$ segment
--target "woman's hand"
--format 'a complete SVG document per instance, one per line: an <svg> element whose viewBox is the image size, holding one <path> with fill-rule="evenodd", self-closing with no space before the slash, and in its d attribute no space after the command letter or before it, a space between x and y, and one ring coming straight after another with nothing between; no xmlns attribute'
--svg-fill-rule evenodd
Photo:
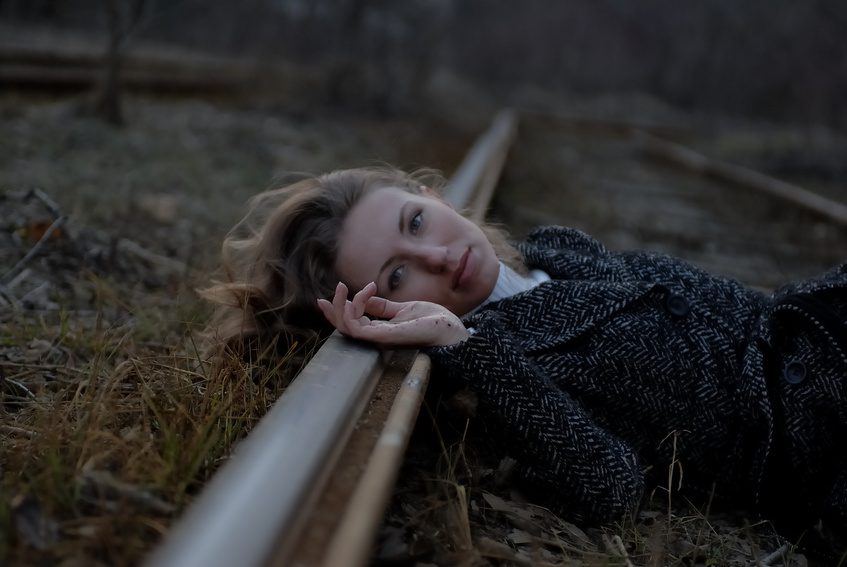
<svg viewBox="0 0 847 567"><path fill-rule="evenodd" d="M395 302L375 296L376 290L376 283L370 283L354 296L353 301L347 300L348 290L345 284L339 282L332 302L325 299L318 299L318 304L325 317L342 333L351 337L384 345L428 347L429 346L450 345L466 340L469 334L459 318L442 305L423 301ZM378 318L373 319L367 315Z"/></svg>

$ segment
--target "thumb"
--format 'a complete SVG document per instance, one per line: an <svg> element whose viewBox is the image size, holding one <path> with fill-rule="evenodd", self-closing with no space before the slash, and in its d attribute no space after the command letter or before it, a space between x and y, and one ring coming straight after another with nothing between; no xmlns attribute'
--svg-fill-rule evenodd
<svg viewBox="0 0 847 567"><path fill-rule="evenodd" d="M365 310L368 314L376 317L389 319L394 317L398 314L400 310L408 304L407 302L395 302L379 297L370 297L365 304Z"/></svg>

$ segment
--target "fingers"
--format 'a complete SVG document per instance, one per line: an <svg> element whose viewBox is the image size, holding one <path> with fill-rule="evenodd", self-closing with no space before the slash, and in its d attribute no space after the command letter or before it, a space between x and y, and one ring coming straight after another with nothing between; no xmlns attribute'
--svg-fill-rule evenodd
<svg viewBox="0 0 847 567"><path fill-rule="evenodd" d="M336 316L339 321L343 320L344 310L347 301L348 291L348 287L342 282L338 282L335 293L331 303Z"/></svg>
<svg viewBox="0 0 847 567"><path fill-rule="evenodd" d="M345 306L345 318L344 322L349 334L352 336L356 336L357 329L364 325L368 325L371 322L369 318L363 315L357 316L356 313L356 309L353 302L348 301Z"/></svg>
<svg viewBox="0 0 847 567"><path fill-rule="evenodd" d="M317 305L327 320L342 333L346 333L347 329L345 323L345 309L348 302L346 298L348 291L346 285L339 281L331 302L322 298L317 298Z"/></svg>
<svg viewBox="0 0 847 567"><path fill-rule="evenodd" d="M329 322L342 333L348 336L381 344L427 346L451 344L467 338L467 332L459 319L440 305L424 302L395 302L376 296L377 286L372 282L356 293L352 300L348 300L348 287L339 281L332 300L317 299L318 307ZM366 314L379 318L384 320L372 320Z"/></svg>
<svg viewBox="0 0 847 567"><path fill-rule="evenodd" d="M384 298L372 296L368 299L365 306L365 312L376 317L388 319L395 317L403 307L409 303L404 303L391 301Z"/></svg>
<svg viewBox="0 0 847 567"><path fill-rule="evenodd" d="M318 298L317 303L319 308L325 317L331 324L335 325L334 320L332 308L332 304L327 300L322 298Z"/></svg>
<svg viewBox="0 0 847 567"><path fill-rule="evenodd" d="M366 303L376 292L376 286L373 282L369 284L355 295L352 301L348 300L348 287L343 283L339 281L331 302L322 298L317 300L318 307L329 322L341 332L350 336L357 336L357 330L364 325L371 324L370 319L364 315Z"/></svg>
<svg viewBox="0 0 847 567"><path fill-rule="evenodd" d="M377 287L375 283L371 282L356 294L351 302L353 307L352 312L353 318L358 319L362 317L366 310L366 305L369 299L373 297L376 293Z"/></svg>

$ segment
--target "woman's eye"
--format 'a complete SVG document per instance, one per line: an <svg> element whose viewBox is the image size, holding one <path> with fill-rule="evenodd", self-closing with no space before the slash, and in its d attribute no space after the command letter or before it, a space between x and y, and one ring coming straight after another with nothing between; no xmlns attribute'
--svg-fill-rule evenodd
<svg viewBox="0 0 847 567"><path fill-rule="evenodd" d="M401 266L397 268L390 274L388 282L390 290L394 290L399 286L405 267Z"/></svg>
<svg viewBox="0 0 847 567"><path fill-rule="evenodd" d="M412 218L409 225L410 232L415 235L419 229L421 225L423 220L421 211L418 211Z"/></svg>

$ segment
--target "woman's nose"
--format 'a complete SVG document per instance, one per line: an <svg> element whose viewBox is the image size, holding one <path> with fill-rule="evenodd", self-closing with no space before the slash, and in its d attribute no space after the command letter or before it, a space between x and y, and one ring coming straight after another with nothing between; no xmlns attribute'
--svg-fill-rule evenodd
<svg viewBox="0 0 847 567"><path fill-rule="evenodd" d="M441 272L446 269L448 262L448 255L446 247L434 246L420 246L416 252L416 256L422 264L424 266L431 271L436 272Z"/></svg>

